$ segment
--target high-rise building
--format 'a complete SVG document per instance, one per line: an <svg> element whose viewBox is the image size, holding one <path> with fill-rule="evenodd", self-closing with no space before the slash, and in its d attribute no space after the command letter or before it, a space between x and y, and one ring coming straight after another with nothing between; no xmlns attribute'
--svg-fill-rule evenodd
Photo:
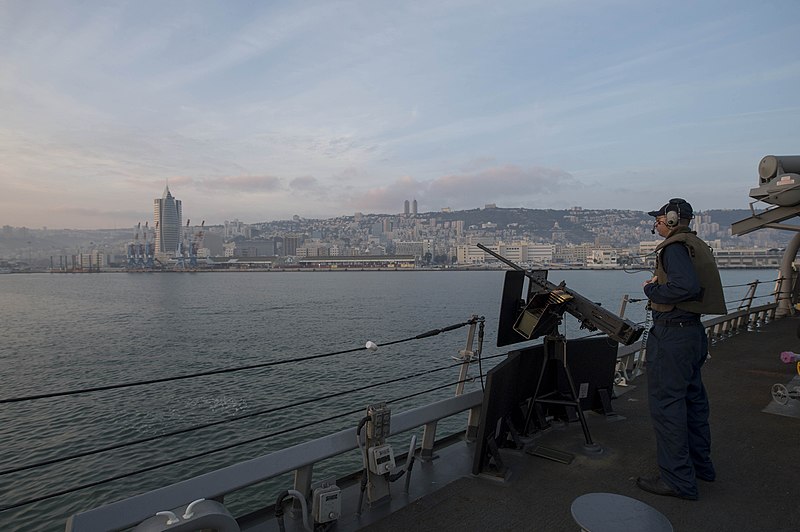
<svg viewBox="0 0 800 532"><path fill-rule="evenodd" d="M297 250L299 246L299 237L295 235L285 235L283 240L284 250L284 254L287 256L294 256L297 254Z"/></svg>
<svg viewBox="0 0 800 532"><path fill-rule="evenodd" d="M182 212L181 201L174 198L171 194L167 184L161 198L154 199L154 219L156 224L155 247L156 253L164 253L173 254L177 251L181 236L182 220Z"/></svg>
<svg viewBox="0 0 800 532"><path fill-rule="evenodd" d="M407 215L409 214L410 210L410 205L409 200L405 200L404 203L404 214Z"/></svg>
<svg viewBox="0 0 800 532"><path fill-rule="evenodd" d="M416 199L413 199L412 206L412 214L414 214L414 215L418 214L418 204Z"/></svg>

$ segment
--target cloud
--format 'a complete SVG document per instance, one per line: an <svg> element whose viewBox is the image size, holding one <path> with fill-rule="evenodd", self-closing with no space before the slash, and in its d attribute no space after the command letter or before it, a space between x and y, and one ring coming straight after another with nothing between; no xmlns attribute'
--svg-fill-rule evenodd
<svg viewBox="0 0 800 532"><path fill-rule="evenodd" d="M757 161L766 153L794 153L796 134L792 129L800 115L795 92L800 63L789 43L797 29L778 6L744 5L723 14L709 6L661 10L659 24L636 24L622 35L614 29L631 20L649 20L651 8L627 1L596 5L548 0L504 3L501 10L475 0L371 5L349 1L310 6L281 3L204 4L187 11L185 2L163 3L156 10L144 3L51 3L39 11L20 0L1 2L0 99L4 104L0 138L0 224L57 225L120 223L115 213L104 223L97 206L115 205L140 218L152 214L152 199L160 196L166 182L191 216L259 219L297 213L310 218L356 211L398 213L406 200L417 199L421 210L476 208L486 203L537 208L651 206L651 197L673 196L675 186L696 205L743 205ZM753 16L774 20L768 34L752 23ZM53 210L61 205L85 208L82 212Z"/></svg>
<svg viewBox="0 0 800 532"><path fill-rule="evenodd" d="M216 178L208 178L197 180L196 184L199 188L220 189L229 191L248 192L274 192L282 189L282 180L278 177L267 175L261 176L232 176Z"/></svg>
<svg viewBox="0 0 800 532"><path fill-rule="evenodd" d="M54 207L49 210L56 215L84 218L106 219L111 218L146 218L149 213L147 211L117 210L112 211L99 209L72 207Z"/></svg>
<svg viewBox="0 0 800 532"><path fill-rule="evenodd" d="M541 167L524 168L514 165L506 165L483 170L475 173L447 175L434 180L428 185L428 195L442 202L463 205L468 202L475 206L475 198L486 198L476 204L495 202L504 199L538 196L561 190L567 184L575 184L576 180L566 171Z"/></svg>
<svg viewBox="0 0 800 532"><path fill-rule="evenodd" d="M457 209L467 209L488 203L497 203L509 206L540 205L552 194L581 184L571 174L560 169L541 167L526 168L514 165L502 165L467 173L444 175L429 181L421 181L409 176L404 176L385 186L372 188L361 194L353 197L347 202L352 208L369 212L399 212L405 200L415 199L419 201L421 210L437 210L445 206Z"/></svg>
<svg viewBox="0 0 800 532"><path fill-rule="evenodd" d="M294 190L302 191L307 190L312 190L316 189L319 185L319 181L315 177L311 176L302 176L294 179L289 183L289 187Z"/></svg>
<svg viewBox="0 0 800 532"><path fill-rule="evenodd" d="M366 212L381 213L400 212L404 200L420 195L425 188L425 184L420 182L409 176L404 176L385 186L370 188L365 192L347 197L342 199L351 209Z"/></svg>
<svg viewBox="0 0 800 532"><path fill-rule="evenodd" d="M167 184L174 193L178 189L192 188L196 190L223 190L233 192L247 192L251 193L266 192L275 192L283 189L281 178L269 175L253 176L228 176L199 178L184 175L170 176L163 179L141 181L131 180L149 190L154 190Z"/></svg>

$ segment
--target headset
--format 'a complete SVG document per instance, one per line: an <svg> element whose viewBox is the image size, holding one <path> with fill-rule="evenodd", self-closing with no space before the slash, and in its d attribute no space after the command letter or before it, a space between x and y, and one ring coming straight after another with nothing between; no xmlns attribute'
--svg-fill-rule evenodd
<svg viewBox="0 0 800 532"><path fill-rule="evenodd" d="M673 228L678 225L680 218L681 209L681 205L685 205L687 201L681 198L674 198L669 200L667 208L665 214L665 223L668 227ZM674 211L670 208L674 206Z"/></svg>

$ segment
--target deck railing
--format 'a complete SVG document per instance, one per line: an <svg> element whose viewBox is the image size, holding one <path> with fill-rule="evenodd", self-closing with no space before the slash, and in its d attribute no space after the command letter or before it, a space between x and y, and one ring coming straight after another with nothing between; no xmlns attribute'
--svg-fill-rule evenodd
<svg viewBox="0 0 800 532"><path fill-rule="evenodd" d="M233 465L168 486L132 497L98 508L76 514L69 518L66 528L67 532L100 532L125 529L136 525L160 511L174 509L194 500L201 499L222 501L226 495L262 481L271 479L286 473L295 472L295 490L310 494L310 482L313 466L325 459L353 451L357 448L355 427L283 449L255 459ZM435 423L441 420L468 410L480 409L484 392L480 390L476 390L394 415L391 421L391 434L396 435Z"/></svg>

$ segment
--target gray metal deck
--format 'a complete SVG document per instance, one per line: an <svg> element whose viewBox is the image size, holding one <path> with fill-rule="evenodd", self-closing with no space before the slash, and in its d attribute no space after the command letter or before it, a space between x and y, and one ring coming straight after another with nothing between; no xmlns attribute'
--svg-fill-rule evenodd
<svg viewBox="0 0 800 532"><path fill-rule="evenodd" d="M536 443L577 454L575 460L568 465L510 450L501 451L512 473L506 483L470 475L472 445L460 442L440 451L452 465L460 454L464 473L445 486L417 485L430 465L414 469L415 483L408 496L395 496L392 506L368 511L358 520L342 520L338 530L397 531L419 530L444 531L483 530L578 531L569 509L574 498L590 492L609 492L640 499L666 515L676 531L800 531L800 418L763 412L766 406L776 412L769 390L775 382L787 385L797 373L794 365L784 365L778 357L783 350L800 351L800 341L796 333L800 319L786 318L770 322L758 332L743 333L712 346L712 358L704 368L704 379L710 396L713 452L718 477L715 483L700 483L700 499L694 502L653 495L636 488L635 477L656 473L655 444L647 408L645 378L636 379L632 388L613 402L615 410L624 418L613 421L592 413L588 417L593 439L603 447L602 455L583 454L583 438L579 424L551 428L533 439ZM419 491L435 487L439 488L424 496ZM790 404L784 411L791 415Z"/></svg>

